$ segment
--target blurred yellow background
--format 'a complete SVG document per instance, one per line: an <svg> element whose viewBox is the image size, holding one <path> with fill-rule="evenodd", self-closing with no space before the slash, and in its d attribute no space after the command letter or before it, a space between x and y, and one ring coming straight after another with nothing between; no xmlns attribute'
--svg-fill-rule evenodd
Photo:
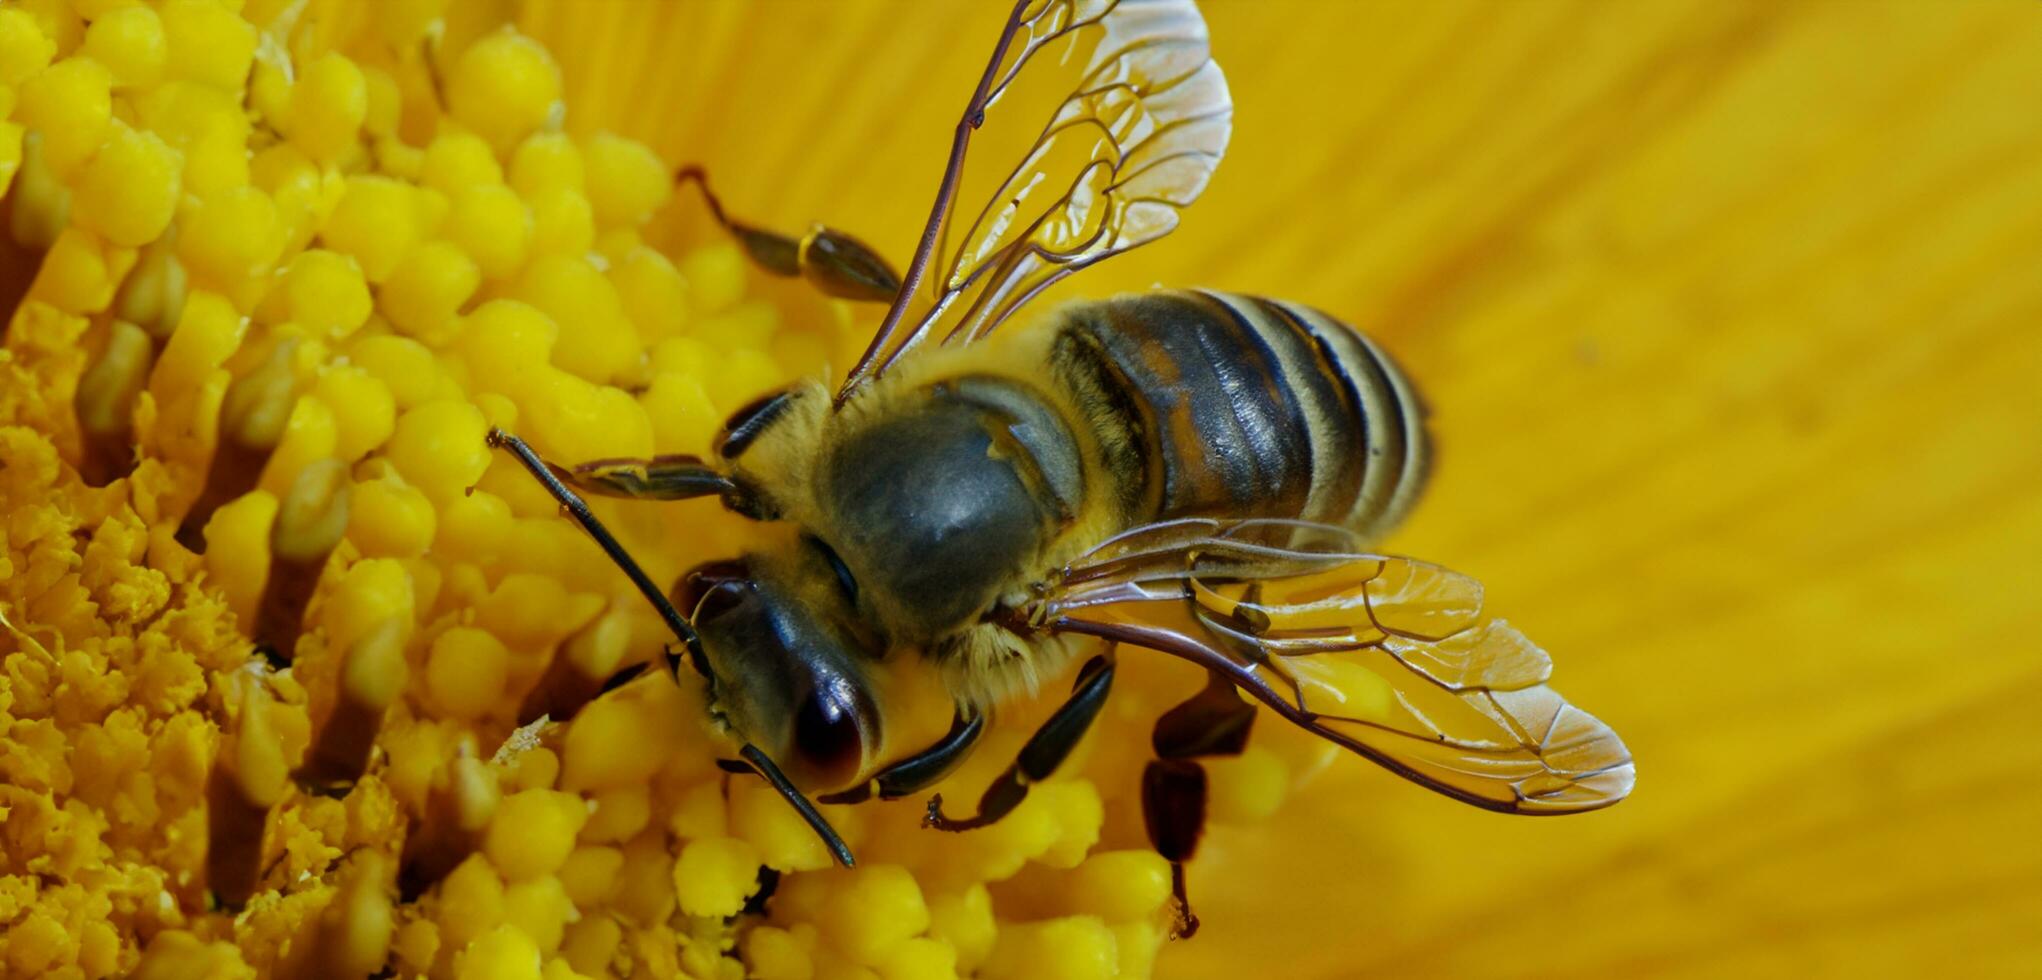
<svg viewBox="0 0 2042 980"><path fill-rule="evenodd" d="M1426 389L1442 454L1429 501L1392 545L1484 578L1494 605L1555 653L1557 687L1620 730L1638 757L1639 790L1616 810L1558 821L1498 817L1435 797L1346 759L1262 828L1213 834L1193 879L1206 931L1165 951L1162 975L1415 976L2036 975L2042 968L2042 604L2036 598L2042 491L2042 7L2032 3L1356 3L1246 1L1209 4L1213 43L1238 103L1234 143L1209 192L1174 238L1076 280L1078 295L1170 282L1265 293L1312 303L1364 327L1398 355ZM1002 3L633 3L605 9L575 1L525 8L519 20L562 59L575 127L610 127L710 168L728 205L755 220L795 229L826 219L904 260L928 205L948 135L1002 15Z"/></svg>

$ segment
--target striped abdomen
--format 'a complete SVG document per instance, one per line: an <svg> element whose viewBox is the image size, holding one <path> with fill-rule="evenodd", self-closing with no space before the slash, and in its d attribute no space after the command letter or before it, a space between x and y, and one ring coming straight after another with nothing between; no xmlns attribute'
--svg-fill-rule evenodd
<svg viewBox="0 0 2042 980"><path fill-rule="evenodd" d="M1219 292L1170 291L1138 295L1068 308L1053 347L1056 372L1086 401L1095 424L1120 429L1110 471L1130 476L1121 488L1131 524L1188 515L1297 518L1349 527L1373 539L1401 520L1423 486L1429 453L1420 403L1406 378L1374 344L1349 327L1303 306Z"/></svg>

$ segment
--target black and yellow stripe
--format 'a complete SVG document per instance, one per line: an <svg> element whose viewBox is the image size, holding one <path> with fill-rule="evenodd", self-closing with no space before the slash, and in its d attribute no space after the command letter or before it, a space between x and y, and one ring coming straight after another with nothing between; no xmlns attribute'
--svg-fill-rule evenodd
<svg viewBox="0 0 2042 980"><path fill-rule="evenodd" d="M1421 405L1408 379L1376 345L1348 326L1315 311L1288 303L1218 292L1167 291L1071 307L1058 325L1052 360L1061 379L1094 404L1094 422L1123 428L1122 455L1106 468L1126 476L1120 488L1130 524L1187 516L1298 518L1349 527L1375 539L1404 517L1424 483L1429 449Z"/></svg>

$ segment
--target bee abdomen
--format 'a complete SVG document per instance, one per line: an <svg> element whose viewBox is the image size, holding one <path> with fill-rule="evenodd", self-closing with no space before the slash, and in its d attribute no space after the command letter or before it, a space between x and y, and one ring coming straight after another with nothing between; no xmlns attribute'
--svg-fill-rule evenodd
<svg viewBox="0 0 2042 980"><path fill-rule="evenodd" d="M1059 373L1084 395L1097 426L1121 429L1124 458L1107 468L1125 475L1124 495L1134 523L1193 515L1297 518L1351 527L1372 538L1402 519L1423 485L1428 450L1421 405L1406 377L1374 344L1346 325L1301 306L1225 293L1172 291L1136 295L1072 308L1060 326L1054 355Z"/></svg>

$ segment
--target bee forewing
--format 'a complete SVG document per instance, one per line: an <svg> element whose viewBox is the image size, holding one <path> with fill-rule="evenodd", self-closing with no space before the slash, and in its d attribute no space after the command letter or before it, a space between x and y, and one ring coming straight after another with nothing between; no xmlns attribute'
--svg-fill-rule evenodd
<svg viewBox="0 0 2042 980"><path fill-rule="evenodd" d="M951 160L906 282L873 343L847 378L839 401L931 335L968 343L993 329L1044 288L1080 268L1162 237L1177 226L1180 212L1201 194L1229 142L1232 104L1223 74L1211 58L1205 24L1193 0L1021 0L953 143ZM966 168L966 147L977 130L1006 128L1017 136L1042 127L1017 164ZM976 212L959 209L958 198L986 194ZM916 284L927 276L933 295L916 297ZM964 234L952 251L947 238L961 228Z"/></svg>

